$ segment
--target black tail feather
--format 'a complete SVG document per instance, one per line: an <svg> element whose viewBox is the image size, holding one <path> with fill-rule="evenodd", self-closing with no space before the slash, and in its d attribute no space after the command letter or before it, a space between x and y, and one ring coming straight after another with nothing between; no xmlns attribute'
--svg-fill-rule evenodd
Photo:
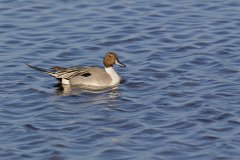
<svg viewBox="0 0 240 160"><path fill-rule="evenodd" d="M38 67L30 65L31 64L25 64L28 66L36 70L44 72L49 73L49 71L43 68Z"/></svg>

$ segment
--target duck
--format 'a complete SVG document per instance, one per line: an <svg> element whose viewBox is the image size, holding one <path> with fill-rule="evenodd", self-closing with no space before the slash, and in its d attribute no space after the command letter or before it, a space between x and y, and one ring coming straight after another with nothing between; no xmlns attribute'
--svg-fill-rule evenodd
<svg viewBox="0 0 240 160"><path fill-rule="evenodd" d="M79 85L95 87L106 87L115 86L119 84L121 80L121 78L118 73L114 70L113 65L118 65L122 67L126 67L126 65L120 62L116 53L111 51L106 53L103 59L103 63L104 67L103 68L97 67L68 67L70 68L65 67L55 66L49 69L52 69L50 70L49 70L31 65L29 64L25 64L28 66L36 70L41 71L55 78L63 85L67 85L74 86Z"/></svg>

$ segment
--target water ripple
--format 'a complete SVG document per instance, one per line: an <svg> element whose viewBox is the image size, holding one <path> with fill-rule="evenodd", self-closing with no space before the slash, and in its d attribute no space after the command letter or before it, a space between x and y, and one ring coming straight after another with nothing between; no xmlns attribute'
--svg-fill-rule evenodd
<svg viewBox="0 0 240 160"><path fill-rule="evenodd" d="M0 152L1 159L54 159L121 159L239 159L240 154L239 137L240 116L239 103L239 57L239 8L240 4L238 0L222 1L206 1L202 2L188 1L182 1L180 5L174 1L147 2L142 0L138 1L111 1L107 0L86 2L72 0L32 1L28 0L18 1L2 0L0 4L1 15L0 34L2 40L0 50L1 57L0 64L1 69L0 78L1 103L0 112L0 139L1 143ZM124 69L115 67L123 79L119 87L105 90L92 91L76 88L69 90L59 87L53 78L26 67L25 62L43 67L60 66L102 66L102 56L109 50L117 52L121 61L128 65Z"/></svg>

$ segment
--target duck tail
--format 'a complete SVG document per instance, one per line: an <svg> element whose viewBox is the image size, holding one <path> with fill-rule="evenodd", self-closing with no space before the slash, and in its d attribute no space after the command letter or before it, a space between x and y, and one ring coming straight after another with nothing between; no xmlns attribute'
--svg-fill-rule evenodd
<svg viewBox="0 0 240 160"><path fill-rule="evenodd" d="M43 68L38 67L30 65L31 64L25 64L28 66L31 68L32 68L39 71L44 72L49 74L50 72L47 70Z"/></svg>
<svg viewBox="0 0 240 160"><path fill-rule="evenodd" d="M62 79L57 77L57 76L58 75L53 72L51 72L46 69L34 66L30 65L31 64L26 64L28 67L29 65L29 67L34 69L48 74L59 80Z"/></svg>
<svg viewBox="0 0 240 160"><path fill-rule="evenodd" d="M48 74L56 78L57 78L55 74L54 73L47 70L43 68L38 67L30 65L31 64L26 64L28 67L29 65L29 67L34 69Z"/></svg>

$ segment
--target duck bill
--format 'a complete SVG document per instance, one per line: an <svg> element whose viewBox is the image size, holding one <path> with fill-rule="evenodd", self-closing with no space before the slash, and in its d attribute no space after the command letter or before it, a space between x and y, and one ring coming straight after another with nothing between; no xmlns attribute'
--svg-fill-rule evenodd
<svg viewBox="0 0 240 160"><path fill-rule="evenodd" d="M116 64L122 67L126 67L126 65L122 63L117 59L115 62L115 64Z"/></svg>

